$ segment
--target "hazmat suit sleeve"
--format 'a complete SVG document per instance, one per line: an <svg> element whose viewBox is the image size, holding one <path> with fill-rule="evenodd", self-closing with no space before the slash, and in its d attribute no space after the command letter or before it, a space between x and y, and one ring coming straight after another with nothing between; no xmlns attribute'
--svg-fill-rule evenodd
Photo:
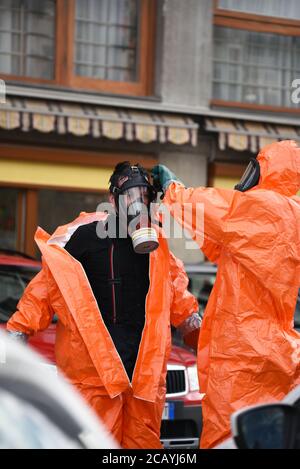
<svg viewBox="0 0 300 469"><path fill-rule="evenodd" d="M48 293L46 272L44 267L33 279L28 285L24 293L17 306L17 310L13 315L7 324L7 330L13 332L20 332L28 335L32 335L47 328L51 323L54 313L50 305Z"/></svg>
<svg viewBox="0 0 300 469"><path fill-rule="evenodd" d="M276 300L281 303L286 284L293 285L294 272L297 262L297 255L291 256L290 253L295 252L293 234L293 229L289 240L287 236L287 225L288 215L278 217L279 210L284 213L281 208L282 200L281 196L268 191L268 195L249 191L246 197L241 197L241 193L237 191L203 187L186 189L181 183L173 182L167 189L164 201L174 218L187 229L209 260L217 263L222 248L225 247L234 259L240 264L269 291ZM293 267L289 279L286 274L283 282L279 283L277 269L284 269L289 259ZM288 253L280 263L282 249ZM293 286L297 292L298 285ZM270 257L272 251L272 262Z"/></svg>
<svg viewBox="0 0 300 469"><path fill-rule="evenodd" d="M228 213L234 194L233 190L200 187L195 189L191 188L186 189L181 183L172 182L166 192L164 201L173 216L184 228L188 230L201 249L211 262L217 262L219 257L220 251L224 241L225 224Z"/></svg>

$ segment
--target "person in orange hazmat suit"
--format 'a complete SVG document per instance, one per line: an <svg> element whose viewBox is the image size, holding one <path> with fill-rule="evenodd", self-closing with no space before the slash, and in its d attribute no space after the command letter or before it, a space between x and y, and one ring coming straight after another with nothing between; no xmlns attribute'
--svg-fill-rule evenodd
<svg viewBox="0 0 300 469"><path fill-rule="evenodd" d="M271 144L260 151L256 159L252 159L239 184L232 190L213 188L186 188L167 167L158 166L153 169L153 184L161 186L165 194L164 201L175 218L187 228L210 260L218 265L216 281L206 308L198 345L198 373L201 392L206 394L203 400L203 429L201 439L201 448L213 447L230 435L230 415L234 411L248 405L282 399L300 380L300 335L292 328L298 290L300 285L300 198L296 195L300 188L300 150L294 141L284 141ZM190 216L183 217L183 206ZM203 216L203 223L195 223Z"/></svg>
<svg viewBox="0 0 300 469"><path fill-rule="evenodd" d="M169 252L167 241L160 231L141 224L140 210L143 205L148 209L154 193L144 168L124 162L117 165L110 181L110 197L116 208L116 215L98 212L93 214L83 213L71 223L58 228L51 237L39 227L35 238L42 254L43 268L28 286L18 305L18 309L8 323L7 328L11 335L20 339L48 328L55 312L58 318L55 352L58 367L80 392L98 414L123 448L161 448L160 437L160 428L165 399L167 362L171 345L170 324L185 331L187 343L194 340L200 325L197 300L187 291L188 280L182 263ZM127 219L114 225L111 221L119 221L121 210L121 195L125 201L122 213L129 216L130 222L127 228ZM137 229L133 230L133 215L137 221ZM117 231L109 231L112 225Z"/></svg>

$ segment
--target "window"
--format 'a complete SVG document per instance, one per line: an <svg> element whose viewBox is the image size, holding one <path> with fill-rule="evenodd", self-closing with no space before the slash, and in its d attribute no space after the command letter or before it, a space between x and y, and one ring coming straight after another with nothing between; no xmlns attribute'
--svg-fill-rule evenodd
<svg viewBox="0 0 300 469"><path fill-rule="evenodd" d="M260 15L264 15L282 18L300 19L300 4L299 0L230 0L219 0L218 5L219 8L229 10L255 14Z"/></svg>
<svg viewBox="0 0 300 469"><path fill-rule="evenodd" d="M1 72L8 75L40 78L50 80L54 78L54 63L55 59L54 55L55 45L55 0L42 1L34 0L0 0L0 58Z"/></svg>
<svg viewBox="0 0 300 469"><path fill-rule="evenodd" d="M115 92L136 95L147 95L151 93L154 40L153 32L155 19L155 2L151 0L73 0L72 7L69 11L69 31L74 30L74 38L73 51L67 54L69 62L67 74L72 70L70 78L70 83L72 87L96 89L100 91Z"/></svg>
<svg viewBox="0 0 300 469"><path fill-rule="evenodd" d="M214 56L214 75L213 79L214 85L213 91L215 99L242 102L253 104L270 105L281 107L298 107L291 102L291 83L296 77L300 77L300 37L291 37L265 33L260 33L220 27L215 27Z"/></svg>
<svg viewBox="0 0 300 469"><path fill-rule="evenodd" d="M76 5L75 70L76 75L115 81L136 81L138 77L137 57L138 49L138 0L132 0L121 2L117 0L92 0L88 2L85 0L77 0Z"/></svg>
<svg viewBox="0 0 300 469"><path fill-rule="evenodd" d="M299 112L299 106L292 102L293 81L300 77L300 2L292 0L288 1L276 0L269 2L263 2L254 0L217 0L214 18L213 88L213 105L224 106L246 107L256 109Z"/></svg>
<svg viewBox="0 0 300 469"><path fill-rule="evenodd" d="M93 89L106 92L136 95L147 95L151 93L154 42L155 4L154 0L0 0L0 70L1 78L50 84L56 84L74 88Z"/></svg>
<svg viewBox="0 0 300 469"><path fill-rule="evenodd" d="M107 202L108 198L107 194L96 193L98 194L90 193L73 192L50 190L40 190L38 196L38 225L40 226L49 233L53 233L57 226L64 225L75 219L81 211L92 213L97 211L98 205L102 202Z"/></svg>
<svg viewBox="0 0 300 469"><path fill-rule="evenodd" d="M17 240L18 236L17 229L18 197L19 191L16 189L4 188L0 188L0 247L4 249L17 249Z"/></svg>

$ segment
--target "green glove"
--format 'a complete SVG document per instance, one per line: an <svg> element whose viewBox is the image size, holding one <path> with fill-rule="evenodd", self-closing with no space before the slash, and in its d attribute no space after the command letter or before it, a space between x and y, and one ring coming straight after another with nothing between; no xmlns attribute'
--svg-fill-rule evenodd
<svg viewBox="0 0 300 469"><path fill-rule="evenodd" d="M181 182L172 171L167 168L166 166L162 165L158 165L153 168L151 173L153 180L153 184L155 188L158 192L162 192L160 191L166 192L167 189L169 185L173 182Z"/></svg>

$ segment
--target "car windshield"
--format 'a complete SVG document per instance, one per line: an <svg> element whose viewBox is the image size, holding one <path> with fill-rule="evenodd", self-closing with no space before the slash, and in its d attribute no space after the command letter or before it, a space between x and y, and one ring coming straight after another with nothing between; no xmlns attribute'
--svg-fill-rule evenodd
<svg viewBox="0 0 300 469"><path fill-rule="evenodd" d="M25 288L32 279L36 274L37 274L38 270L13 266L10 267L6 266L0 266L0 323L4 323L8 321L10 317L16 310L17 304L23 293Z"/></svg>

